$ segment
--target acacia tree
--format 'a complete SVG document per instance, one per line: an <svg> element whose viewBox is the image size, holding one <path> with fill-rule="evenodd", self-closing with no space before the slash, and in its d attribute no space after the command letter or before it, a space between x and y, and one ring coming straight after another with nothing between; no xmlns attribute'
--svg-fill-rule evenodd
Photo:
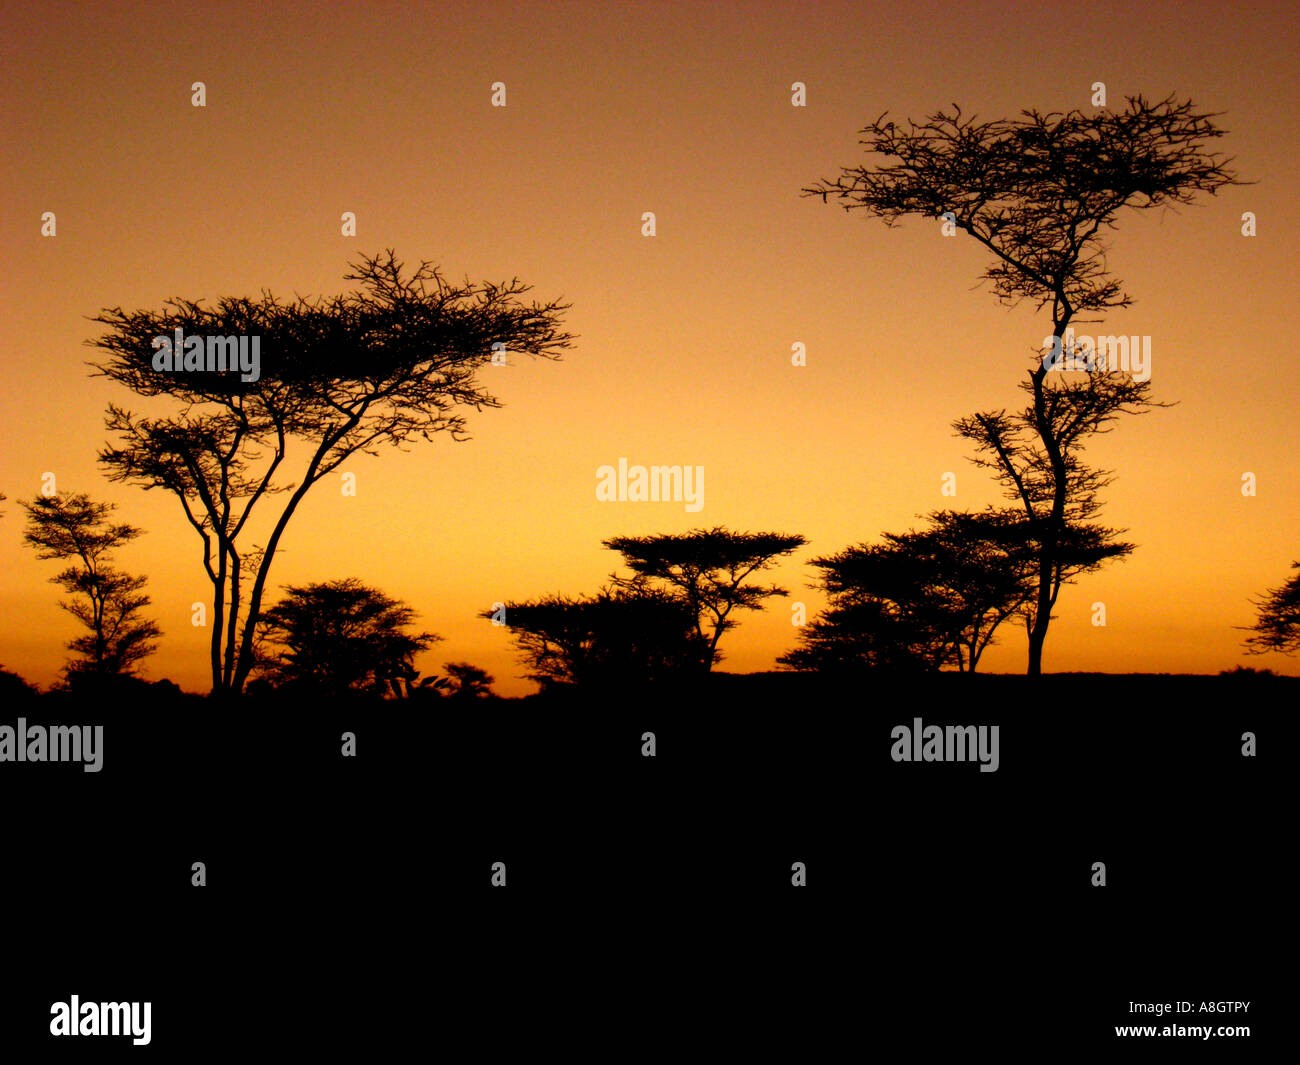
<svg viewBox="0 0 1300 1065"><path fill-rule="evenodd" d="M91 343L109 353L97 370L143 397L169 397L182 405L178 414L147 418L111 404L106 422L117 441L99 454L112 479L173 492L201 542L201 562L214 591L210 661L213 693L239 694L256 660L253 648L266 580L285 530L307 491L357 452L376 454L381 446L401 448L439 432L466 439L465 411L501 406L478 380L478 370L503 352L557 359L573 338L560 327L567 304L522 301L529 287L518 281L454 285L427 261L408 274L392 251L355 261L345 279L361 282L359 289L337 296L283 302L265 291L259 299L223 297L210 307L193 300L169 299L161 312L108 309L93 319L108 330ZM187 337L207 337L210 358L214 340L260 336L259 373L155 369L156 340L178 329ZM264 547L247 543L255 533L250 521L260 502L283 493L284 503L263 522ZM277 481L288 472L290 443L304 450L296 481Z"/></svg>
<svg viewBox="0 0 1300 1065"><path fill-rule="evenodd" d="M1166 405L1146 398L1147 383L1112 377L1097 369L1086 371L1086 382L1070 381L1036 391L1033 378L1019 385L1032 396L1030 404L1020 412L982 412L953 422L957 434L976 443L975 464L991 470L1010 498L1019 504L1025 535L1034 548L1035 591L1019 611L1025 620L1029 647L1029 674L1040 674L1042 649L1061 588L1080 572L1075 553L1082 547L1091 553L1087 571L1099 568L1105 561L1127 557L1135 546L1117 540L1118 531L1089 522L1101 510L1100 490L1111 482L1111 473L1085 464L1078 455L1087 437L1109 431L1108 423L1123 413L1139 413ZM1084 529L1088 534L1085 545L1077 540Z"/></svg>
<svg viewBox="0 0 1300 1065"><path fill-rule="evenodd" d="M363 692L387 694L391 681L415 677L414 656L442 639L435 634L406 632L416 615L411 607L353 578L289 587L283 599L259 617L258 671L276 686L289 684L329 695Z"/></svg>
<svg viewBox="0 0 1300 1065"><path fill-rule="evenodd" d="M801 645L779 660L792 668L826 670L845 668L937 669L949 666L972 673L1001 623L1033 608L1037 551L1034 528L1014 510L988 509L982 512L935 511L928 516L929 526L919 531L883 535L881 544L860 544L812 562L822 571L819 583L831 598L827 611L801 632ZM1133 546L1115 541L1112 530L1089 525L1068 527L1060 558L1061 577L1065 581L1101 565L1105 559L1130 551Z"/></svg>
<svg viewBox="0 0 1300 1065"><path fill-rule="evenodd" d="M885 534L882 545L861 545L837 556L838 566L825 571L827 591L849 598L875 597L893 603L897 611L912 614L921 630L930 634L937 651L937 665L955 664L959 670L973 672L999 625L1023 609L1030 595L1027 571L1031 548L1017 514L989 509L979 514L944 510L928 514L929 528L902 534Z"/></svg>
<svg viewBox="0 0 1300 1065"><path fill-rule="evenodd" d="M1091 320L1077 317L1127 307L1132 301L1107 268L1103 238L1125 208L1141 209L1193 202L1197 195L1239 183L1224 158L1208 150L1211 142L1224 134L1211 115L1171 96L1157 103L1134 95L1120 111L1048 113L1028 109L1016 119L979 122L956 109L902 127L882 116L862 131L867 150L892 161L853 167L803 190L805 194L839 202L847 210L862 208L891 226L907 214L947 221L991 251L994 259L983 275L998 300L1011 305L1026 300L1051 315L1052 349L1038 353L1025 386L1032 399L1026 412L1011 421L1001 411L959 421L956 428L992 460L1038 530L1039 558L1034 612L1029 632L1029 674L1038 674L1056 592L1058 561L1072 502L1077 514L1097 507L1094 492L1106 483L1103 473L1088 474L1076 456L1086 440L1117 415L1151 408L1149 382L1118 378L1094 369L1083 383L1050 372L1073 323Z"/></svg>
<svg viewBox="0 0 1300 1065"><path fill-rule="evenodd" d="M707 649L709 668L721 658L716 648L723 634L738 623L730 616L736 609L761 610L765 599L789 594L777 585L744 584L753 574L769 569L780 559L808 542L803 536L771 533L740 533L716 525L713 529L696 529L683 534L667 534L645 537L615 537L603 541L603 546L619 552L633 573L632 577L611 576L612 585L630 590L651 587L681 598L693 616L695 629Z"/></svg>
<svg viewBox="0 0 1300 1065"><path fill-rule="evenodd" d="M796 669L834 669L837 656L851 665L893 669L937 669L949 666L973 673L1000 624L1019 617L1031 632L1035 623L1042 523L1027 520L1015 508L991 508L979 513L937 511L928 515L930 528L899 534L885 533L880 544L861 544L813 563L823 570L819 584L831 596L828 611L801 633L802 645L780 660ZM1118 539L1119 531L1091 522L1070 522L1057 534L1053 576L1053 604L1061 586L1131 553L1135 545Z"/></svg>
<svg viewBox="0 0 1300 1065"><path fill-rule="evenodd" d="M940 669L951 658L951 645L943 635L921 623L914 614L901 611L888 599L833 595L826 610L801 628L797 646L777 659L778 663L796 671L835 674L851 674L867 670L891 672L924 672ZM833 579L825 579L824 586L830 587ZM832 558L818 561L832 563Z"/></svg>
<svg viewBox="0 0 1300 1065"><path fill-rule="evenodd" d="M483 611L480 616L509 627L521 658L531 669L528 677L544 688L565 684L583 687L616 686L666 680L706 671L708 646L696 629L695 618L681 598L645 587L604 587L593 597L578 598L556 595L525 601L504 603L504 618L496 611Z"/></svg>
<svg viewBox="0 0 1300 1065"><path fill-rule="evenodd" d="M74 597L59 605L78 619L89 632L70 641L67 646L76 656L65 668L65 676L83 673L132 675L136 664L157 650L158 624L140 616L151 600L143 591L148 579L118 571L111 563L111 552L137 538L143 530L128 524L110 522L116 504L95 502L83 493L67 495L38 496L30 502L19 501L28 516L23 540L36 550L38 559L73 560L72 564L50 579Z"/></svg>
<svg viewBox="0 0 1300 1065"><path fill-rule="evenodd" d="M1300 561L1292 563L1292 568L1298 570L1297 574L1279 587L1269 590L1262 599L1255 601L1257 616L1255 624L1251 627L1252 635L1246 639L1245 646L1248 653L1259 654L1274 652L1289 654L1300 652Z"/></svg>

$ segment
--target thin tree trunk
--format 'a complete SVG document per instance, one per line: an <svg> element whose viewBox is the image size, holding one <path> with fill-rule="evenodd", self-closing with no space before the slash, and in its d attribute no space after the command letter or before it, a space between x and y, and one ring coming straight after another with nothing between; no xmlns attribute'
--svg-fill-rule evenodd
<svg viewBox="0 0 1300 1065"><path fill-rule="evenodd" d="M1045 389L1046 363L1041 360L1031 376L1033 390L1036 427L1052 468L1053 480L1053 495L1051 513L1044 528L1040 531L1038 582L1034 622L1029 634L1029 654L1027 675L1041 676L1043 648L1050 624L1054 598L1052 585L1056 567L1059 534L1064 521L1067 486L1065 463L1057 440L1047 425ZM1067 304L1066 310L1054 323L1054 337L1057 345L1063 345L1065 332L1074 314Z"/></svg>

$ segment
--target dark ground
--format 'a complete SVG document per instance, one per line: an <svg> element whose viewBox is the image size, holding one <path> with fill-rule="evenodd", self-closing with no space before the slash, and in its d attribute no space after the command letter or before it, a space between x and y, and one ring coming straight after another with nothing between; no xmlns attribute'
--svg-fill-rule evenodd
<svg viewBox="0 0 1300 1065"><path fill-rule="evenodd" d="M1293 883L1298 678L1062 675L1043 677L942 675L849 687L792 674L716 675L702 689L503 701L302 705L275 698L223 708L198 697L135 695L110 706L67 697L9 704L0 720L104 725L104 768L0 763L2 945L8 991L0 1006L5 1041L82 1056L113 1041L48 1038L50 1001L151 1000L153 1043L124 1051L173 1061L197 1048L310 1045L362 1060L392 1061L394 1045L418 1054L460 1031L487 1061L503 1032L523 1032L537 1053L620 1062L644 1047L662 1057L844 1059L902 1038L921 1061L941 1042L1019 1060L1060 1060L1060 1046L1125 1055L1112 1026L1171 1021L1129 1013L1129 1002L1250 1000L1247 1015L1185 1014L1172 1024L1250 1024L1252 1039L1214 1046L1178 1041L1178 1054L1240 1060L1296 1030L1274 963L1293 964ZM1000 726L1000 766L892 762L890 729L913 721ZM694 1014L735 1038L703 1044L680 1026ZM357 734L357 758L340 757L342 732ZM507 863L507 888L489 886L494 861ZM792 862L806 862L808 887L791 887ZM207 863L207 887L190 886L193 861ZM1092 862L1106 862L1107 887L1090 886ZM656 733L657 757L641 757L642 732ZM1241 757L1244 731L1257 734L1258 756ZM1130 1040L1127 1053L1151 1053L1153 1040Z"/></svg>

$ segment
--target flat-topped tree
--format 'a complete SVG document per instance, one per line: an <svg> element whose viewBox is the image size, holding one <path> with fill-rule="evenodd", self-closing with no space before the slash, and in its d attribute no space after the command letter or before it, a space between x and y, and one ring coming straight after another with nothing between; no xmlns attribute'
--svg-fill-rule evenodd
<svg viewBox="0 0 1300 1065"><path fill-rule="evenodd" d="M1011 305L1027 300L1050 313L1055 348L1037 352L1025 386L1033 398L1025 415L1009 421L1003 411L980 414L957 423L958 433L973 440L1041 532L1034 614L1029 633L1029 674L1038 674L1056 592L1059 549L1074 491L1094 492L1105 484L1104 474L1087 475L1076 452L1118 413L1137 413L1158 405L1149 398L1149 381L1120 378L1102 368L1073 373L1055 372L1049 357L1068 349L1067 332L1082 314L1103 314L1132 303L1107 267L1103 235L1115 226L1121 211L1191 203L1198 196L1240 182L1208 145L1225 134L1210 115L1172 96L1156 103L1134 95L1120 111L1048 113L1028 109L1015 119L978 122L956 108L901 127L883 116L864 129L861 144L885 161L846 169L833 181L824 180L802 191L879 217L889 226L908 215L946 221L984 246L994 257L983 275L998 300ZM1036 437L1036 454L1024 455L1025 433ZM1027 492L1018 481L1028 471L1038 482Z"/></svg>
<svg viewBox="0 0 1300 1065"><path fill-rule="evenodd" d="M356 261L344 279L361 282L358 289L336 296L282 301L265 291L258 299L225 297L208 306L199 301L172 299L159 312L107 309L95 318L108 332L90 343L109 353L96 369L141 396L174 398L181 410L168 417L143 417L111 404L106 425L118 439L99 453L111 479L172 491L201 541L201 561L213 589L211 670L214 693L239 694L255 662L254 638L269 570L289 520L310 488L355 453L377 454L380 446L398 447L445 432L457 440L466 439L466 411L501 406L477 378L498 351L557 359L574 339L560 327L567 304L523 301L530 287L519 282L453 284L427 261L407 273L391 251ZM178 328L186 337L260 337L260 364L255 374L208 369L156 369L156 338L173 336ZM287 496L270 525L264 547L249 547L250 518L262 501L278 493ZM291 442L306 448L294 481L283 481Z"/></svg>
<svg viewBox="0 0 1300 1065"><path fill-rule="evenodd" d="M772 533L740 533L718 526L708 529L697 529L681 534L666 534L644 537L616 537L602 541L604 547L620 552L633 574L630 578L613 574L610 582L631 592L649 586L681 599L689 609L697 633L707 649L709 667L721 658L717 650L722 634L738 624L731 616L735 610L762 610L764 599L786 596L788 591L776 585L745 584L751 576L771 568L777 560L807 543L804 536Z"/></svg>

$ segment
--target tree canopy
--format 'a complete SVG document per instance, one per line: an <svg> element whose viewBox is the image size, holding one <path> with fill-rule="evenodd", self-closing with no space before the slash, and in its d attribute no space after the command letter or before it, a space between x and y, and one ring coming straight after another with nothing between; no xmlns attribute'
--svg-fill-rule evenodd
<svg viewBox="0 0 1300 1065"><path fill-rule="evenodd" d="M264 291L259 298L222 297L209 306L198 300L168 299L161 311L108 309L93 319L107 329L93 344L107 353L97 371L143 397L169 397L180 406L174 414L148 418L110 404L107 424L117 441L99 453L111 479L172 492L201 542L201 563L214 591L210 662L214 692L239 693L255 661L253 647L267 576L289 522L308 490L357 452L372 454L444 432L459 441L467 435L466 412L501 406L478 378L479 370L508 353L557 359L573 340L560 326L567 303L523 301L530 288L516 279L505 283L452 283L427 261L408 272L392 251L356 261L344 279L359 282L359 288L334 297L280 299ZM205 369L156 370L157 339L180 335L216 340L260 337L260 365L257 377ZM259 530L250 522L259 503L279 493L286 499ZM303 446L303 460L291 474L290 442ZM264 546L248 545L254 535Z"/></svg>
<svg viewBox="0 0 1300 1065"><path fill-rule="evenodd" d="M416 617L413 608L353 578L289 587L283 599L259 617L260 629L258 672L277 687L286 686L331 696L362 692L386 695L393 679L415 677L414 655L429 648L442 637L427 632L413 633L406 631Z"/></svg>
<svg viewBox="0 0 1300 1065"><path fill-rule="evenodd" d="M799 670L838 671L867 668L890 670L935 670L951 666L972 673L1001 623L1017 615L1032 621L1040 527L1023 519L1015 510L989 509L982 512L933 511L927 529L883 536L880 544L858 544L834 555L812 560L822 572L819 584L829 594L829 608L801 631L800 646L780 659L783 664ZM1078 574L1096 568L1104 559L1127 553L1133 546L1114 540L1112 531L1093 525L1069 526L1058 558L1059 580L1066 583Z"/></svg>
<svg viewBox="0 0 1300 1065"><path fill-rule="evenodd" d="M778 585L745 584L752 575L771 568L777 560L807 543L803 536L768 532L754 533L733 532L720 525L709 529L695 529L683 534L665 534L643 537L613 537L602 542L605 547L619 552L634 575L630 577L611 576L613 585L631 590L648 586L681 599L691 613L696 632L708 650L710 666L721 657L716 649L723 634L738 624L731 615L737 610L761 610L765 599L789 594Z"/></svg>
<svg viewBox="0 0 1300 1065"><path fill-rule="evenodd" d="M697 629L694 615L679 597L646 588L605 587L595 597L575 598L558 595L505 604L504 624L511 630L521 658L530 669L529 677L545 688L568 684L585 687L614 687L688 677L708 670L708 645ZM484 611L480 616L496 620L496 611Z"/></svg>

